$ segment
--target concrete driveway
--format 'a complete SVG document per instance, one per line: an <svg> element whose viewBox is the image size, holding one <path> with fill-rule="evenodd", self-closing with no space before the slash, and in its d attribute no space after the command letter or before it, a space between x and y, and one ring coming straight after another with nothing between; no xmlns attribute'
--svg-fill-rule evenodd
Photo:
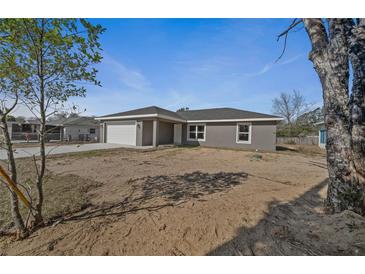
<svg viewBox="0 0 365 274"><path fill-rule="evenodd" d="M97 150L109 149L118 148L126 148L127 146L119 144L101 143L91 143L93 144L65 145L56 145L46 146L46 153L50 155L59 154L88 151ZM39 157L39 147L25 147L21 148L16 148L14 154L16 159L17 158L31 157L34 155ZM0 160L7 160L7 155L6 150L0 148Z"/></svg>

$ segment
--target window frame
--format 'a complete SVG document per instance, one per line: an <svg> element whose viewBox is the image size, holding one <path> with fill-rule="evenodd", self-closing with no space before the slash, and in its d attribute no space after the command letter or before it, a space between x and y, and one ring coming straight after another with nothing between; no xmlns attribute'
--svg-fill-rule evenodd
<svg viewBox="0 0 365 274"><path fill-rule="evenodd" d="M190 123L192 124L187 124L187 140L190 141L203 141L203 143L206 139L206 124L204 123ZM196 127L195 131L194 131L196 135L196 138L190 138L190 132L194 132L193 131L190 131L190 126L194 126ZM204 131L198 131L198 126L204 126ZM202 133L204 134L204 138L198 138L198 133Z"/></svg>
<svg viewBox="0 0 365 274"><path fill-rule="evenodd" d="M89 134L96 134L96 128L89 128ZM95 131L92 133L91 130Z"/></svg>
<svg viewBox="0 0 365 274"><path fill-rule="evenodd" d="M236 128L236 143L241 144L251 144L252 130L252 123L249 123L245 122L243 123L237 123ZM247 132L240 132L239 129L240 125L245 125L249 127L249 131ZM248 134L248 140L246 141L239 140L239 134Z"/></svg>

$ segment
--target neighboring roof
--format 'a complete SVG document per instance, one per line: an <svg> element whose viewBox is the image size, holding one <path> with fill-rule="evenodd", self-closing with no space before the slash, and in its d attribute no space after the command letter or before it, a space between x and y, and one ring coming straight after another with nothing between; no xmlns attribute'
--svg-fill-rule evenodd
<svg viewBox="0 0 365 274"><path fill-rule="evenodd" d="M82 126L98 126L99 122L93 117L79 116L81 117L75 117L57 120L55 121L51 121L50 124L55 124L65 126L77 125Z"/></svg>
<svg viewBox="0 0 365 274"><path fill-rule="evenodd" d="M213 120L235 120L264 119L281 120L281 117L266 114L237 109L231 108L215 108L211 109L192 110L184 111L179 111L178 114L186 120L202 120L206 121Z"/></svg>
<svg viewBox="0 0 365 274"><path fill-rule="evenodd" d="M211 109L191 110L174 112L161 108L154 106L143 108L117 113L103 116L95 118L99 120L135 118L150 117L156 117L176 119L177 120L190 122L191 121L219 121L223 120L227 121L232 120L232 121L247 120L271 120L275 121L282 120L281 117L260 113L254 112L231 108L215 108Z"/></svg>
<svg viewBox="0 0 365 274"><path fill-rule="evenodd" d="M136 117L134 118L143 117L156 117L169 118L175 120L182 120L182 117L175 112L171 111L155 106L149 106L151 107L147 107L128 111L116 113L99 117L96 119L103 120L106 118L116 119L117 118L131 118Z"/></svg>
<svg viewBox="0 0 365 274"><path fill-rule="evenodd" d="M20 121L10 121L6 123L11 124L16 124L20 125L23 124L36 125L40 125L40 121L36 119L26 119L28 120Z"/></svg>

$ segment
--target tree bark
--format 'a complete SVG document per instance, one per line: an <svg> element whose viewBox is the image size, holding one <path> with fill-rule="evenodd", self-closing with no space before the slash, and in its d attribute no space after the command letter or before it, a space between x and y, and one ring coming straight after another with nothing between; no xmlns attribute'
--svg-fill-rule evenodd
<svg viewBox="0 0 365 274"><path fill-rule="evenodd" d="M46 131L46 115L45 111L44 86L43 77L41 77L40 92L40 115L41 113L39 138L40 146L40 155L41 161L37 176L37 202L36 206L35 225L43 225L43 216L42 211L44 199L43 186L44 177L45 173L46 161L45 145Z"/></svg>
<svg viewBox="0 0 365 274"><path fill-rule="evenodd" d="M15 184L17 181L17 172L15 160L11 140L7 123L7 117L8 116L4 115L1 117L1 121L5 143L7 149L7 153L9 166L9 170L11 174L11 178ZM11 214L14 222L17 233L20 237L24 237L26 233L26 228L22 217L20 213L19 206L19 201L17 195L13 191L9 189L10 193Z"/></svg>
<svg viewBox="0 0 365 274"><path fill-rule="evenodd" d="M43 186L44 177L46 165L45 143L46 125L46 119L45 96L44 69L43 60L43 32L44 22L42 19L42 30L40 34L40 44L38 54L39 54L37 59L38 63L39 90L39 101L40 123L39 141L40 143L40 156L41 160L40 167L37 174L37 184L36 182L37 190L37 199L35 219L35 226L44 225L43 214L42 212L44 199Z"/></svg>
<svg viewBox="0 0 365 274"><path fill-rule="evenodd" d="M350 103L351 109L351 118L352 122L351 126L352 142L352 146L354 167L357 173L357 178L362 186L363 188L365 185L365 159L364 161L365 153L365 19L360 19L360 23L352 28L349 41L350 47L350 58L353 70L353 83Z"/></svg>
<svg viewBox="0 0 365 274"><path fill-rule="evenodd" d="M359 213L364 213L364 191L363 187L359 182L354 166L352 145L353 143L351 127L351 120L349 102L349 55L348 31L349 19L331 19L329 27L329 35L328 35L321 19L304 19L304 24L307 32L312 44L312 49L309 58L313 63L322 85L323 93L325 121L325 125L327 130L327 142L326 146L329 177L330 182L328 188L326 203L327 208L333 213L342 211L346 209L352 210ZM360 158L364 158L363 154Z"/></svg>

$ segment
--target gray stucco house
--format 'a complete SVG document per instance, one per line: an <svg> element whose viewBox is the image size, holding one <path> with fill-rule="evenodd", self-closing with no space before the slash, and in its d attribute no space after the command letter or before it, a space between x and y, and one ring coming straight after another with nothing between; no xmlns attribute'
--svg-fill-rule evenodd
<svg viewBox="0 0 365 274"><path fill-rule="evenodd" d="M129 146L156 146L165 144L186 145L196 145L214 147L256 149L270 151L274 151L276 147L276 124L283 119L277 116L230 108L220 108L180 111L174 112L154 106L148 107L112 114L95 118L101 122L100 138L101 142L110 143L117 143Z"/></svg>

